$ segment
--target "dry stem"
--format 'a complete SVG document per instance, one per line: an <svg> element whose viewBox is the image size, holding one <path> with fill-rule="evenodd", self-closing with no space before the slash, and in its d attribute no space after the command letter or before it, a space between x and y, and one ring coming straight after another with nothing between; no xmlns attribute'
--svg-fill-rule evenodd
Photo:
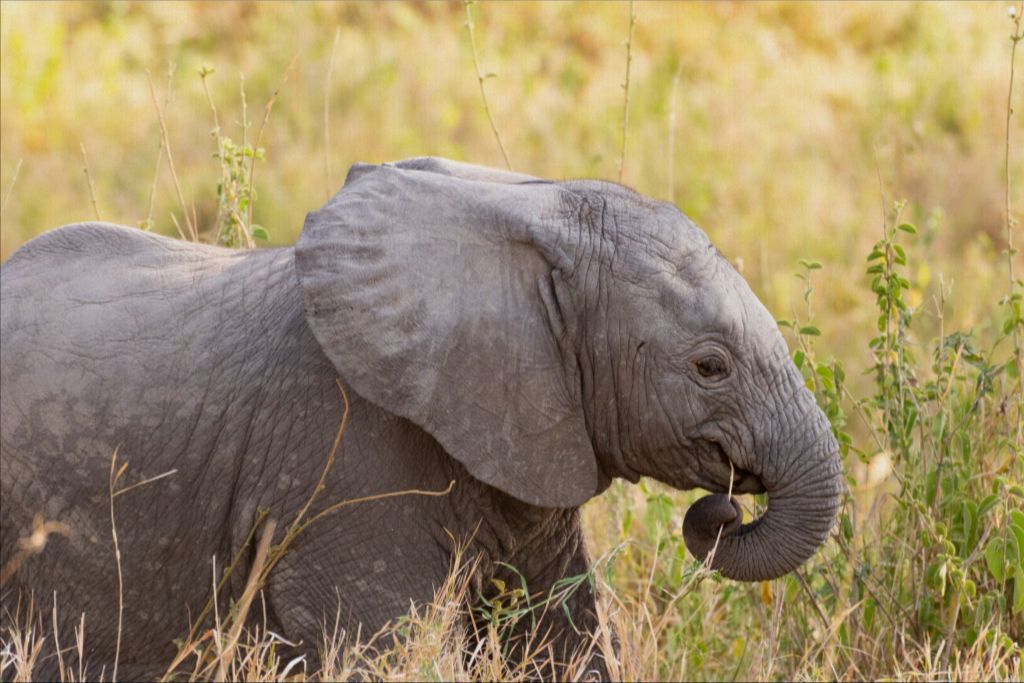
<svg viewBox="0 0 1024 683"><path fill-rule="evenodd" d="M1024 11L1024 0L1022 0L1017 11L1013 16L1014 31L1011 37L1012 44L1010 60L1010 69L1006 111L1004 173L1007 253L1007 261L1010 291L1008 296L1013 297L1016 291L1016 282L1014 270L1014 257L1016 253L1013 244L1013 228L1015 223L1011 213L1010 156L1010 128L1013 111L1012 104L1016 52L1019 43L1024 37L1021 24ZM1024 366L1022 362L1022 344L1020 336L1020 324L1015 322L1012 328L1015 364L1017 369L1019 396L1017 403L1017 414L1016 445L1019 450L1024 439L1024 408L1021 404L1024 400ZM1010 304L1012 316L1014 309L1012 299Z"/></svg>
<svg viewBox="0 0 1024 683"><path fill-rule="evenodd" d="M198 241L197 229L189 213L175 168L164 115L160 108L151 74L147 71L147 75L151 96L156 109L161 131L162 145L165 150L169 167L188 232L189 238L193 241ZM183 239L187 238L174 221ZM170 75L168 81L168 89L170 86ZM173 65L169 70L173 72Z"/></svg>
<svg viewBox="0 0 1024 683"><path fill-rule="evenodd" d="M91 175L89 167L88 160L84 143L80 142L80 146L84 167L84 172L86 177L90 195L91 202L97 221L103 221L97 203L94 184Z"/></svg>
<svg viewBox="0 0 1024 683"><path fill-rule="evenodd" d="M480 67L476 45L473 20L470 7L473 0L464 0L466 15L466 25L469 36L472 55L484 109L491 128L499 147L507 169L511 171L512 166L493 118L486 95L484 81L489 78L494 77L494 73L482 73Z"/></svg>
<svg viewBox="0 0 1024 683"><path fill-rule="evenodd" d="M19 175L23 160L19 159L16 166L12 179L7 191L4 196L2 202L0 202L0 215L2 215L3 211L7 204Z"/></svg>
<svg viewBox="0 0 1024 683"><path fill-rule="evenodd" d="M249 198L246 225L251 227L255 201L253 193L256 163L257 159L256 152L260 147L264 130L274 105L298 58L300 53L296 52L277 85L271 97L265 106L263 119L257 133L256 141L253 147L254 152L249 170L248 194Z"/></svg>
<svg viewBox="0 0 1024 683"><path fill-rule="evenodd" d="M633 0L629 2L629 21L628 36L626 46L626 71L625 80L622 86L624 90L624 95L622 125L622 138L618 174L618 180L621 184L623 179L624 165L626 154L628 135L630 80L632 56L632 44L633 30L636 17Z"/></svg>

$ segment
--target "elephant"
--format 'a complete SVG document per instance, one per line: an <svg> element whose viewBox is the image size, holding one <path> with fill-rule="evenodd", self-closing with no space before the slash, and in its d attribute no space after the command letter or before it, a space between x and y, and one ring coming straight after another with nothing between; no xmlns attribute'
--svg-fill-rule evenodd
<svg viewBox="0 0 1024 683"><path fill-rule="evenodd" d="M496 578L544 596L558 581L590 570L578 509L617 479L653 478L675 488L709 491L686 514L682 532L689 551L728 578L751 582L779 577L804 563L831 534L843 487L838 442L795 365L774 319L707 235L672 205L604 180L548 180L429 156L389 163L353 165L339 192L308 216L294 247L230 250L98 222L59 227L26 243L0 268L2 559L6 566L40 518L62 525L39 553L26 557L1 590L5 614L28 596L58 603L63 643L84 612L87 660L109 667L116 654L120 570L124 608L119 651L121 670L161 671L212 591L213 574L240 558L219 599L238 598L254 561L250 535L261 513L281 522L275 543L320 485L310 516L340 501L371 498L327 514L297 537L266 579L263 610L270 629L313 650L336 617L349 634L374 632L435 595L458 550L475 559L473 600L485 599ZM571 655L597 623L595 591L586 582L532 628L545 627L554 663ZM747 524L730 493L767 493L765 513ZM121 569L112 548L112 455L125 468L115 506ZM331 469L319 481L343 417L347 420ZM445 495L382 495L411 489Z"/></svg>

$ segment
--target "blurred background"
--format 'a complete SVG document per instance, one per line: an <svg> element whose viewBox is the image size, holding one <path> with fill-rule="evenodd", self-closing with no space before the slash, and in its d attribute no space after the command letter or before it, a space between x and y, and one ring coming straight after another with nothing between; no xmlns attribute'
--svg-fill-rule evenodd
<svg viewBox="0 0 1024 683"><path fill-rule="evenodd" d="M622 181L645 194L674 201L734 260L773 314L786 318L803 305L798 258L817 260L815 305L823 332L820 345L855 367L865 366L875 318L864 272L864 256L882 235L882 216L898 198L908 200L901 217L918 225L910 301L928 310L941 282L950 288L946 321L985 330L993 301L1006 289L1003 164L1010 22L1003 3L636 3L631 55L628 140ZM483 109L462 3L4 3L0 7L0 188L5 196L0 233L0 259L39 232L95 216L81 147L86 151L98 212L106 220L176 235L171 214L183 225L178 195L167 167L150 79L161 107L184 202L212 240L220 173L211 112L198 71L203 67L224 135L242 143L243 83L250 145L264 117L265 106L293 61L261 139L266 158L256 163L254 222L266 228L270 244L291 244L305 216L341 185L349 164L432 154L498 167L505 164ZM472 5L477 51L493 119L515 170L552 178L586 177L618 178L630 8L627 3L486 3ZM1022 179L1024 151L1011 160L1011 176ZM1024 205L1024 182L1013 183L1013 204ZM1024 144L1018 115L1010 142Z"/></svg>
<svg viewBox="0 0 1024 683"><path fill-rule="evenodd" d="M802 369L836 427L849 431L855 448L846 468L852 492L840 516L841 534L804 571L773 584L785 597L773 602L772 587L706 582L678 603L690 572L678 531L684 507L699 494L672 492L647 480L637 487L617 485L584 509L594 556L625 547L607 581L631 607L625 624L651 621L650 637L620 628L635 655L637 678L891 678L1019 678L1024 614L1024 528L1021 441L1013 419L1015 373L1003 372L1013 344L999 331L1010 309L997 303L1009 292L1006 249L1006 124L1012 23L1005 3L851 3L489 2L471 4L478 69L463 3L93 3L1 2L0 12L0 259L43 230L96 217L173 236L191 219L203 240L216 242L224 191L223 139L264 148L255 165L253 221L267 232L260 246L293 244L305 218L340 187L350 164L432 155L500 167L506 163L481 100L481 75L491 115L513 170L550 178L618 178L642 193L677 203L736 265L775 317L813 323L821 334L788 339L816 360ZM904 301L915 318L887 359L871 349L881 309L865 271L872 246L903 220L917 226L917 236L899 235L906 252ZM1010 144L1010 199L1019 225L1024 205L1024 84L1019 57ZM910 368L893 392L878 367ZM806 300L801 260L818 262ZM981 354L950 330L971 330ZM172 177L161 131L162 117L176 174ZM623 122L629 52L628 125ZM221 146L210 133L219 121Z"/></svg>

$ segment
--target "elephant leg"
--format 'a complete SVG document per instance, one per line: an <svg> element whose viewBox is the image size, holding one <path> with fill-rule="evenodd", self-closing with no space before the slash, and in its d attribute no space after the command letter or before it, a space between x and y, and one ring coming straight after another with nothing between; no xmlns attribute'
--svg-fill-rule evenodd
<svg viewBox="0 0 1024 683"><path fill-rule="evenodd" d="M372 642L374 649L387 649L391 644L390 625L409 612L411 604L429 604L447 577L450 559L442 547L434 544L424 545L415 532L384 524L381 517L357 511L333 526L326 526L307 538L300 538L275 568L268 581L268 621L278 623L282 635L299 644L299 652L306 655L311 664L319 660L321 648L332 638L341 639L348 645ZM352 528L386 530L378 535L350 538Z"/></svg>

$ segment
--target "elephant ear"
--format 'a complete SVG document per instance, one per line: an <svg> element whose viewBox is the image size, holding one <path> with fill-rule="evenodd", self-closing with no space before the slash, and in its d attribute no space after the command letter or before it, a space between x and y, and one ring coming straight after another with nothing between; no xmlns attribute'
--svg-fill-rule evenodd
<svg viewBox="0 0 1024 683"><path fill-rule="evenodd" d="M595 495L598 484L597 463L586 428L576 380L556 336L562 320L551 273L558 264L558 233L564 219L563 189L551 183L513 184L501 174L480 181L431 168L420 170L386 165L354 167L343 189L321 209L308 215L295 251L307 319L319 343L341 376L363 397L425 429L476 478L528 503L546 507L575 507Z"/></svg>

